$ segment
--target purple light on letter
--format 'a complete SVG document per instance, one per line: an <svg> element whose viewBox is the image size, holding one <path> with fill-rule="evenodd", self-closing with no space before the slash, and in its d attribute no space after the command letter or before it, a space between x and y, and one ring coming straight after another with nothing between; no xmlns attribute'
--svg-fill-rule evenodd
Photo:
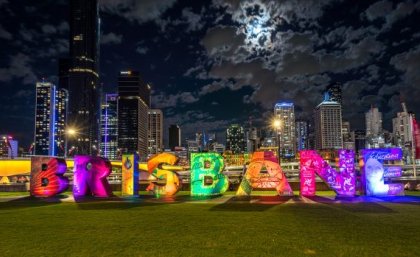
<svg viewBox="0 0 420 257"><path fill-rule="evenodd" d="M385 196L404 195L404 189L403 184L399 183L385 183L384 178L389 178L401 175L401 171L400 167L391 166L387 167L382 166L384 161L390 161L401 160L403 156L402 150L399 148L389 148L385 149L366 149L362 151L363 158L363 162L361 169L363 173L362 178L365 191L365 194L369 196Z"/></svg>
<svg viewBox="0 0 420 257"><path fill-rule="evenodd" d="M300 151L300 171L301 195L306 196L314 196L316 191L315 186L315 173L336 192L339 196L355 196L355 186L356 182L355 175L354 152L350 150L338 150L339 158L339 171L337 171L333 168L315 151L309 150Z"/></svg>
<svg viewBox="0 0 420 257"><path fill-rule="evenodd" d="M106 158L89 156L75 156L74 161L74 170L73 189L73 193L74 197L79 197L84 196L91 195L99 197L108 197L112 195L112 191L109 184L107 180L107 176L111 173L111 164Z"/></svg>

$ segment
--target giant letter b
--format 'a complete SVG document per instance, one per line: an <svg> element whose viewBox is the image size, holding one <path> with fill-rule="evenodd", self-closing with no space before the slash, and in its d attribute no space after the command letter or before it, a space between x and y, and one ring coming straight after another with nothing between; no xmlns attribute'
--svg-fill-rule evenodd
<svg viewBox="0 0 420 257"><path fill-rule="evenodd" d="M62 175L66 172L67 167L66 163L64 159L45 157L31 157L31 172L30 189L30 193L32 196L43 197L50 197L61 193L67 189L68 185L68 179Z"/></svg>

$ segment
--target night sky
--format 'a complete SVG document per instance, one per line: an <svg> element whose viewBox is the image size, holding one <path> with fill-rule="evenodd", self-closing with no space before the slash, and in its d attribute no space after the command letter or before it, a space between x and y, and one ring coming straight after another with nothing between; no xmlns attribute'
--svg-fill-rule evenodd
<svg viewBox="0 0 420 257"><path fill-rule="evenodd" d="M101 31L100 78L106 92L116 92L118 71L131 69L140 71L145 80L153 85L152 108L163 108L165 127L177 122L182 128L183 138L190 137L197 131L217 132L220 139L224 140L223 132L230 123L249 124L250 119L255 126L265 127L273 111L274 103L281 100L294 101L296 117L311 120L314 107L322 101L322 92L328 84L339 82L343 84L343 118L351 122L352 129L364 129L364 113L374 104L384 113L384 127L391 130L391 120L400 109L400 99L406 100L408 109L420 116L420 1L308 1L216 0L212 1L182 0L101 0ZM13 134L25 148L32 142L34 122L35 83L43 78L57 83L58 58L68 56L68 1L42 1L0 0L0 88L0 133Z"/></svg>

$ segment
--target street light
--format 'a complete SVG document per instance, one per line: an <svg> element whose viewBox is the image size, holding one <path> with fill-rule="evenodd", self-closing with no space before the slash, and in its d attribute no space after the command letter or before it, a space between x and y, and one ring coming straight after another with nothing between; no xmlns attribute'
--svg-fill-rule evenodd
<svg viewBox="0 0 420 257"><path fill-rule="evenodd" d="M77 134L77 130L74 128L68 128L64 131L65 137L65 144L64 155L65 159L67 157L68 149L67 150L68 144L68 136L75 136Z"/></svg>
<svg viewBox="0 0 420 257"><path fill-rule="evenodd" d="M281 150L280 148L281 144L280 139L281 141L280 133L281 135L281 127L282 123L280 119L276 118L272 121L272 126L276 131L277 140L278 152L279 164L280 162L281 154Z"/></svg>

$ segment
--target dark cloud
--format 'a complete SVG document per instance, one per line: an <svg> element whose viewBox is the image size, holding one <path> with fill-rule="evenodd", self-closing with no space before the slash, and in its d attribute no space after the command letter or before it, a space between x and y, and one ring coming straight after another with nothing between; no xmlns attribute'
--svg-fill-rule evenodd
<svg viewBox="0 0 420 257"><path fill-rule="evenodd" d="M184 8L182 12L182 18L186 21L187 25L188 23L187 32L199 30L203 28L204 26L202 19L203 14L204 16L205 9L203 8L201 13L194 13L191 8Z"/></svg>
<svg viewBox="0 0 420 257"><path fill-rule="evenodd" d="M11 40L13 37L11 33L6 30L0 25L0 38L2 39Z"/></svg>
<svg viewBox="0 0 420 257"><path fill-rule="evenodd" d="M153 0L144 0L140 1L132 0L101 0L101 9L106 12L120 16L130 21L135 21L140 24L148 21L152 21L158 18L167 10L175 4L176 0L163 0L159 1Z"/></svg>
<svg viewBox="0 0 420 257"><path fill-rule="evenodd" d="M296 105L296 116L312 120L313 109L322 101L322 92L328 84L340 81L343 85L343 114L345 119L350 121L353 128L364 128L363 115L371 104L377 105L384 114L384 124L389 127L391 119L400 108L400 99L404 97L410 110L420 113L419 91L420 49L420 1L339 1L329 0L313 1L291 0L286 1L264 0L162 1L148 0L101 0L102 30L104 34L101 38L101 81L105 86L105 91L116 91L118 71L129 67L140 71L145 80L153 84L153 107L164 109L166 129L172 123L181 124L183 135L190 137L199 130L222 132L231 123L245 124L249 116L253 117L254 124L264 126L264 120L270 116L275 102L283 100L293 101ZM65 18L68 13L67 1L33 1L29 4L0 0L2 11L0 37L2 44L0 64L0 81L6 90L5 94L18 101L32 106L34 85L38 77L45 76L54 80L57 75L57 58L67 55L69 25ZM0 119L1 125L13 117L8 110L20 111L27 121L32 119L33 111L3 97L0 112L4 114Z"/></svg>
<svg viewBox="0 0 420 257"><path fill-rule="evenodd" d="M101 39L101 44L107 45L106 44L116 45L121 43L123 39L123 36L112 32L111 33L105 34L102 35L100 41Z"/></svg>
<svg viewBox="0 0 420 257"><path fill-rule="evenodd" d="M22 79L23 84L28 84L35 83L36 79L37 78L32 69L31 64L34 61L30 57L24 54L19 53L10 57L10 61L8 67L4 68L0 68L0 81L6 82L10 82L13 78Z"/></svg>

